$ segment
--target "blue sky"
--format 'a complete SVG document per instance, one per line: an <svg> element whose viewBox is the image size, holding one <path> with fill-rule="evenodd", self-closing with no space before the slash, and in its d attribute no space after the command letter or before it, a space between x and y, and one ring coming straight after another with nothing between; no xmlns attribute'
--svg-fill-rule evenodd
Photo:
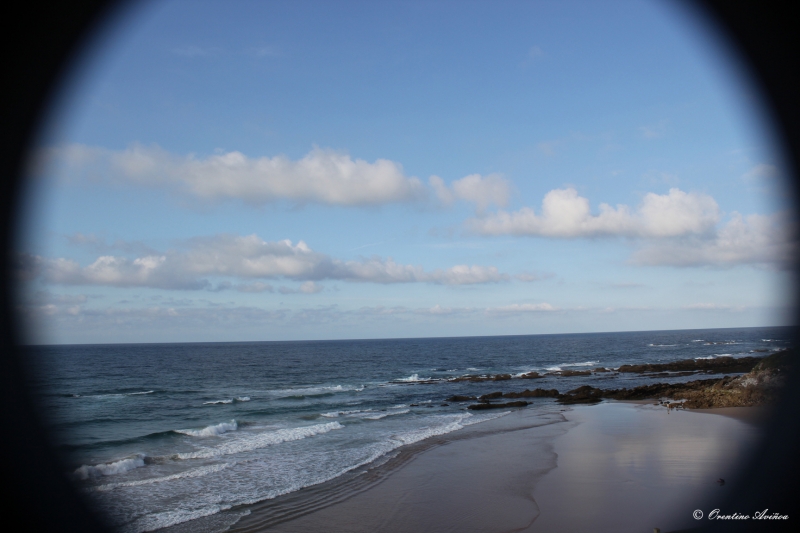
<svg viewBox="0 0 800 533"><path fill-rule="evenodd" d="M781 182L783 166L757 96L746 75L696 14L673 2L232 2L165 1L140 3L121 11L95 38L68 78L31 159L30 207L18 249L25 290L20 304L31 325L30 341L67 343L264 340L520 334L779 325L787 322L790 206Z"/></svg>

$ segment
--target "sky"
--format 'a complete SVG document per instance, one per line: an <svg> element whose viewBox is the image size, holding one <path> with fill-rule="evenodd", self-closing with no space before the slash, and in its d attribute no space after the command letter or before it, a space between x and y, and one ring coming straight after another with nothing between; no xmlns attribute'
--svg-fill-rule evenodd
<svg viewBox="0 0 800 533"><path fill-rule="evenodd" d="M683 3L658 1L388 2L163 1L133 3L119 10L91 40L66 77L31 155L25 215L17 247L21 310L31 343L246 341L533 334L788 325L792 212L784 182L785 167L757 92L744 69L702 17Z"/></svg>

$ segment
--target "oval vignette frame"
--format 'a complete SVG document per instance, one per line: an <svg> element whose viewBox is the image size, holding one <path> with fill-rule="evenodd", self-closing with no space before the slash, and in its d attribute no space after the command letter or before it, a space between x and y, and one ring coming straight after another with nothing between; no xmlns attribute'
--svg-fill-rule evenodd
<svg viewBox="0 0 800 533"><path fill-rule="evenodd" d="M1 264L0 339L2 350L0 373L3 407L2 432L3 482L6 487L2 520L28 531L107 531L107 527L65 478L25 386L25 376L17 347L21 326L15 315L11 253L15 231L17 198L20 193L27 148L35 138L42 118L48 114L52 96L75 59L89 45L96 30L125 2L118 0L79 0L67 3L50 0L17 4L13 15L7 10L4 24L7 37L5 64L9 77L3 114L3 158L2 229L0 245L5 250ZM797 28L788 3L723 0L695 0L690 3L715 24L757 82L786 161L794 205L798 205L800 126L797 45ZM771 531L788 529L799 507L793 491L800 476L800 378L800 368L796 368L767 426L764 440L751 459L741 487L731 495L728 509L755 511L766 509L790 516L788 522L701 523L703 530L751 530L760 526ZM796 346L797 302L796 294L792 341ZM799 261L795 260L793 270L797 280Z"/></svg>

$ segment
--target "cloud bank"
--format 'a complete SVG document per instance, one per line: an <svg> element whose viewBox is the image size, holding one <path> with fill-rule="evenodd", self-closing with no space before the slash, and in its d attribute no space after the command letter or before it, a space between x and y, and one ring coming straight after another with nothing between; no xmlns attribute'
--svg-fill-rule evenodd
<svg viewBox="0 0 800 533"><path fill-rule="evenodd" d="M599 214L592 214L588 198L580 197L574 188L552 190L546 194L542 203L541 214L537 214L532 208L526 207L514 212L500 211L483 217L467 220L467 227L474 232L486 235L516 235L564 238L615 236L640 237L668 237L711 232L720 218L720 210L715 200L707 195L696 193L687 193L673 187L666 195L647 193L636 211L625 205L610 206L604 203L599 205Z"/></svg>
<svg viewBox="0 0 800 533"><path fill-rule="evenodd" d="M193 290L214 288L208 276L236 278L240 280L271 279L286 279L303 282L298 290L286 289L279 292L299 292L309 294L321 291L321 287L315 283L322 280L334 280L383 284L406 283L428 283L444 285L470 285L509 281L511 276L501 273L495 266L458 265L445 269L426 271L421 266L401 264L392 259L375 256L358 260L343 261L314 251L301 240L295 244L289 240L266 242L254 234L247 236L223 235L195 238L187 241L185 249L167 251L161 254L131 258L111 255L102 255L86 267L73 260L62 258L51 259L27 255L18 259L17 266L21 278L28 279L39 276L49 283L69 285L90 285ZM217 290L234 289L244 292L272 292L273 286L261 282L236 284L224 282L217 285Z"/></svg>
<svg viewBox="0 0 800 533"><path fill-rule="evenodd" d="M509 235L566 239L622 237L632 239L642 247L632 255L631 263L641 265L664 265L681 267L700 266L731 266L741 264L760 264L786 268L794 260L795 240L794 223L789 213L746 216L733 212L727 222L721 224L722 214L716 201L710 196L673 188L666 194L647 193L635 210L625 205L600 204L598 213L593 215L588 198L580 197L574 188L548 191L543 200L540 214L527 206L515 212L500 211L466 220L465 226L472 232L488 236Z"/></svg>
<svg viewBox="0 0 800 533"><path fill-rule="evenodd" d="M425 203L432 196L447 206L457 200L474 203L481 211L490 205L505 206L510 188L508 182L498 175L469 175L446 186L441 178L432 175L429 188L418 178L405 175L401 164L387 159L378 159L373 162L352 158L348 154L328 149L315 148L299 160L293 160L283 155L251 158L236 150L204 157L175 155L156 146L131 145L128 149L117 151L77 144L43 151L36 165L38 173L49 164L73 178L127 183L171 189L181 194L207 201L239 200L252 205L263 205L277 200L353 207L405 203Z"/></svg>

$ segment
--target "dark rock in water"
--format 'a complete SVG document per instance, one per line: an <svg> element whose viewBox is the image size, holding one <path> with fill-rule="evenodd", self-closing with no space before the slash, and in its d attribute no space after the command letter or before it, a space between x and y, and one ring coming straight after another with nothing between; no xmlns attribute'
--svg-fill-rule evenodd
<svg viewBox="0 0 800 533"><path fill-rule="evenodd" d="M477 398L474 396L454 395L448 398L444 401L453 402L460 402L476 400Z"/></svg>
<svg viewBox="0 0 800 533"><path fill-rule="evenodd" d="M512 378L511 374L498 374L493 377L493 381L508 380L512 379Z"/></svg>
<svg viewBox="0 0 800 533"><path fill-rule="evenodd" d="M585 371L567 370L563 370L565 371L561 371L560 375L565 377L578 376L586 376L591 375L591 371L587 370Z"/></svg>
<svg viewBox="0 0 800 533"><path fill-rule="evenodd" d="M412 403L411 405L410 403L410 407L417 407L420 405L416 404Z"/></svg>
<svg viewBox="0 0 800 533"><path fill-rule="evenodd" d="M503 394L503 397L508 398L523 398L546 397L556 398L559 397L559 393L557 389L551 389L547 390L538 388L531 391L527 389L521 392L511 392Z"/></svg>
<svg viewBox="0 0 800 533"><path fill-rule="evenodd" d="M642 373L672 371L682 371L724 373L748 372L757 364L762 360L758 357L746 357L742 358L724 357L720 357L713 359L693 359L677 361L669 363L657 364L623 365L619 367L618 371L622 373Z"/></svg>
<svg viewBox="0 0 800 533"><path fill-rule="evenodd" d="M514 401L516 402L498 403L484 403L474 404L467 407L468 409L473 410L481 410L501 408L524 407L530 404L529 402L523 401Z"/></svg>
<svg viewBox="0 0 800 533"><path fill-rule="evenodd" d="M604 391L587 385L586 385L558 396L558 402L564 404L593 403L597 403L602 400Z"/></svg>
<svg viewBox="0 0 800 533"><path fill-rule="evenodd" d="M544 377L537 372L529 372L519 376L520 378L525 379L532 379Z"/></svg>
<svg viewBox="0 0 800 533"><path fill-rule="evenodd" d="M604 367L599 367L592 370L592 371L596 373L610 372L610 370Z"/></svg>
<svg viewBox="0 0 800 533"><path fill-rule="evenodd" d="M501 392L492 392L494 393L490 393L482 395L477 399L481 400L486 400L495 399L503 397L503 393Z"/></svg>
<svg viewBox="0 0 800 533"><path fill-rule="evenodd" d="M448 403L444 403L439 405L442 407L446 407L450 405Z"/></svg>

